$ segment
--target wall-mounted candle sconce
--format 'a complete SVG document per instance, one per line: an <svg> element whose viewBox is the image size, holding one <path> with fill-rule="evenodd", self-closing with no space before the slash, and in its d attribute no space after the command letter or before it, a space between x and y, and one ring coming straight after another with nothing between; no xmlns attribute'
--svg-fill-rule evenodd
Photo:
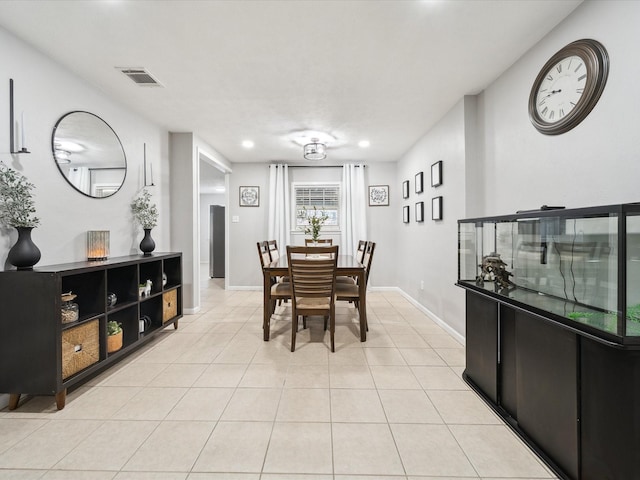
<svg viewBox="0 0 640 480"><path fill-rule="evenodd" d="M26 147L25 115L23 111L21 118L21 149L17 151L15 147L14 128L14 106L13 97L14 99L13 90L13 79L10 79L10 100L9 104L10 124L10 150L11 154L28 154L30 153Z"/></svg>
<svg viewBox="0 0 640 480"><path fill-rule="evenodd" d="M153 181L153 173L152 164L151 161L149 165L150 169L150 182L152 183L147 183L147 169L146 148L146 143L144 143L144 174L144 187L151 186L155 186L154 182Z"/></svg>
<svg viewBox="0 0 640 480"><path fill-rule="evenodd" d="M109 251L110 245L109 246L110 235L110 231L87 231L87 259L90 261L94 261L107 260L110 253Z"/></svg>

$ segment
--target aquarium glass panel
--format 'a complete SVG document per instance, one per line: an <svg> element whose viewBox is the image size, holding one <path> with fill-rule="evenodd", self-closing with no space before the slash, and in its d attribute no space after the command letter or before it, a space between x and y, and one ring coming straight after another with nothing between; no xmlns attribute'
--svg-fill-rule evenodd
<svg viewBox="0 0 640 480"><path fill-rule="evenodd" d="M627 304L626 319L626 334L629 336L640 336L640 214L628 215L626 219L627 238L626 247L627 251L626 266L626 300Z"/></svg>

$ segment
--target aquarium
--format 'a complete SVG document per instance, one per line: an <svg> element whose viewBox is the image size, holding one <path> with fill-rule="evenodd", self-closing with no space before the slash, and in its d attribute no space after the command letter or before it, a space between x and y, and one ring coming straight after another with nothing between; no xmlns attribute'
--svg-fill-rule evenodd
<svg viewBox="0 0 640 480"><path fill-rule="evenodd" d="M550 209L523 212L512 215L459 220L458 225L459 248L458 263L458 281L459 285L543 314L552 314L554 319L577 329L623 343L640 343L640 203L573 209Z"/></svg>

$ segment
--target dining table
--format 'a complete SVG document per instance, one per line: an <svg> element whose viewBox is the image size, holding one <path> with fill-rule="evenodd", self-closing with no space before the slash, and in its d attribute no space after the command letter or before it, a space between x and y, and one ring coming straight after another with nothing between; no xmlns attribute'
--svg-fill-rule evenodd
<svg viewBox="0 0 640 480"><path fill-rule="evenodd" d="M366 341L367 320L366 315L366 270L365 265L358 261L354 256L348 255L338 255L337 263L336 276L348 276L353 277L357 280L359 295L358 311L359 313L360 337L361 343ZM279 259L267 264L263 265L263 337L264 341L269 341L270 331L271 307L271 295L272 277L289 276L287 256L283 255Z"/></svg>

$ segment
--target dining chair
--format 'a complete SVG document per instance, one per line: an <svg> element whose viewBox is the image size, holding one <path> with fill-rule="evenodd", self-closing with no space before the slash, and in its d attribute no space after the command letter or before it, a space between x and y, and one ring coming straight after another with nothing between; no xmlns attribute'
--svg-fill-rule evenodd
<svg viewBox="0 0 640 480"><path fill-rule="evenodd" d="M292 290L292 325L291 352L295 351L296 336L299 316L324 316L324 329L327 330L327 320L329 324L331 351L335 353L335 276L339 246L317 247L303 247L287 246L287 257Z"/></svg>
<svg viewBox="0 0 640 480"><path fill-rule="evenodd" d="M354 305L358 310L360 308L359 299L360 299L359 290L359 285L356 283L336 283L336 300L341 301L347 301L354 304ZM371 268L373 256L376 244L375 242L367 242L367 244L362 262L365 267L365 290L368 285L368 280ZM368 323L365 328L368 330Z"/></svg>
<svg viewBox="0 0 640 480"><path fill-rule="evenodd" d="M291 283L279 281L274 277L271 278L271 301L269 314L271 315L275 311L276 303L281 304L283 300L286 301L291 298ZM264 241L262 242L257 242L258 251L262 268L272 262L270 254L268 241Z"/></svg>
<svg viewBox="0 0 640 480"><path fill-rule="evenodd" d="M364 240L359 240L359 241L355 257L358 262L363 263L363 259L368 242ZM339 283L356 284L356 277L350 276L336 276L336 282Z"/></svg>
<svg viewBox="0 0 640 480"><path fill-rule="evenodd" d="M305 246L315 246L313 245L322 246L329 246L333 245L332 240L331 238L325 239L319 239L315 240L307 238L305 238Z"/></svg>

